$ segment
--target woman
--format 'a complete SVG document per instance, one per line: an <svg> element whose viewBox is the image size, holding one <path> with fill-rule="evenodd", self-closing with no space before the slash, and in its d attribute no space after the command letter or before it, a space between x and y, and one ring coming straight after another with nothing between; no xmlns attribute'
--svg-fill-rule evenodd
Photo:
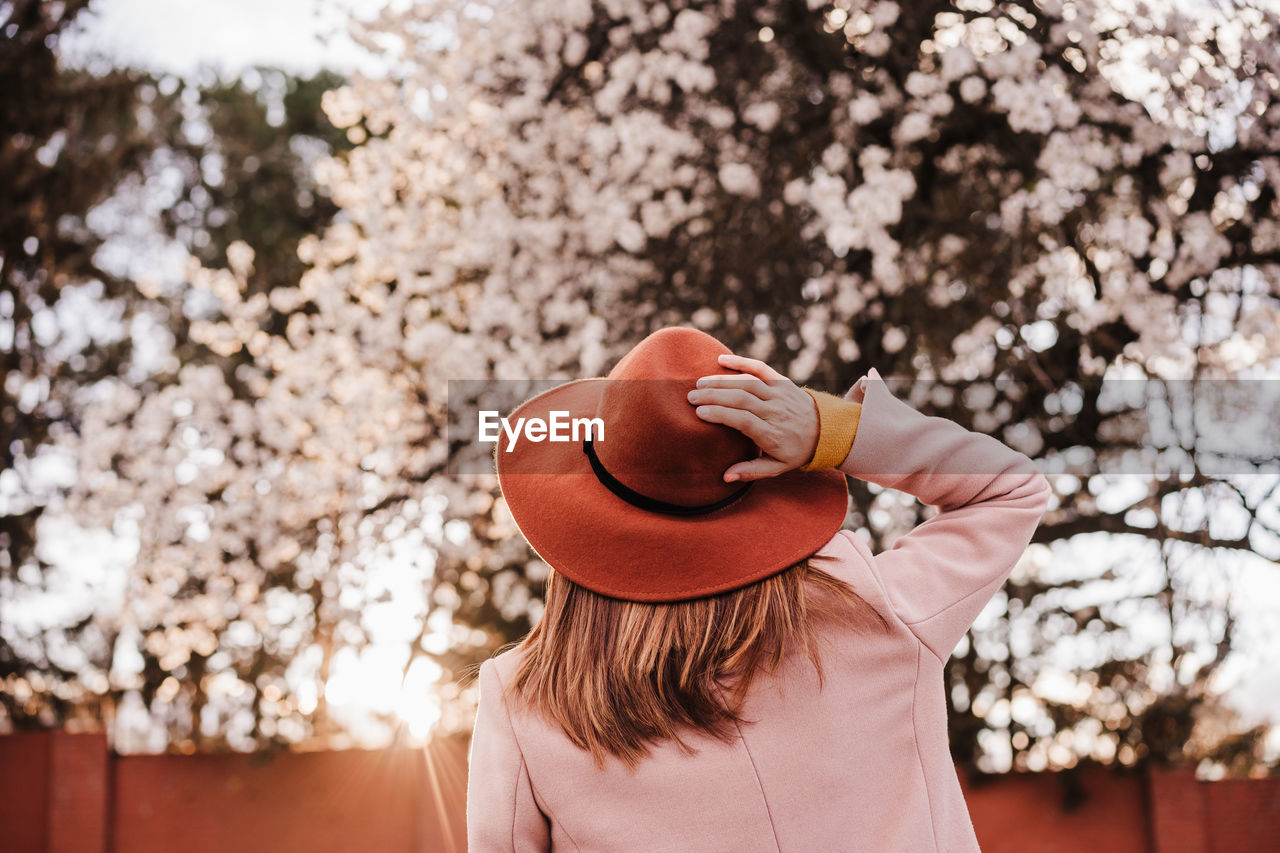
<svg viewBox="0 0 1280 853"><path fill-rule="evenodd" d="M735 356L713 338L695 330L671 327L648 336L603 378L568 383L525 402L511 417L545 418L557 410L599 426L569 442L525 442L497 450L497 473L512 515L530 544L551 567L544 614L522 643L482 664L468 786L468 836L472 852L501 850L740 851L969 851L979 849L948 748L942 665L1023 552L1048 503L1051 489L1029 459L992 438L917 411L892 395L874 368L843 398L801 388L758 361ZM847 475L907 492L940 510L878 555L843 525L848 504Z"/></svg>

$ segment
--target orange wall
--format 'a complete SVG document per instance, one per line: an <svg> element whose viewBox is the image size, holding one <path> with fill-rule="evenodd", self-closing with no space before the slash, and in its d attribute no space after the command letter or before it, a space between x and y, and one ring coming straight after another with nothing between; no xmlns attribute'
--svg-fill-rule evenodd
<svg viewBox="0 0 1280 853"><path fill-rule="evenodd" d="M114 760L112 787L114 792L112 850L134 853L214 853L258 850L287 853L444 850L452 823L440 820L430 798L433 754L422 749L377 751L345 751L280 754L273 757L210 755L183 756L136 756ZM446 815L462 805L460 791L446 805ZM456 774L445 787L457 789Z"/></svg>
<svg viewBox="0 0 1280 853"><path fill-rule="evenodd" d="M1280 779L1270 779L1264 784L1257 784L1251 780L1226 780L1204 787L1204 808L1205 824L1210 828L1207 850L1211 853L1232 853L1230 851L1276 849L1280 846Z"/></svg>
<svg viewBox="0 0 1280 853"><path fill-rule="evenodd" d="M273 853L351 851L386 853L455 853L465 849L465 740L440 741L425 749L230 755L113 756L102 735L37 732L0 736L0 849L7 853ZM1190 770L1123 772L1091 768L1064 774L1010 775L966 784L966 795L983 853L1131 853L1244 853L1275 850L1280 831L1280 778L1198 783Z"/></svg>
<svg viewBox="0 0 1280 853"><path fill-rule="evenodd" d="M1149 825L1142 776L1095 767L1064 774L1043 773L1000 776L978 784L966 785L966 798L983 853L1021 853L1026 850L1041 853L1078 853L1085 850L1100 853L1148 852Z"/></svg>
<svg viewBox="0 0 1280 853"><path fill-rule="evenodd" d="M42 735L16 735L0 737L0 831L5 849L17 851L44 851L47 846L46 822L44 818L48 811L49 773L48 752L50 737Z"/></svg>

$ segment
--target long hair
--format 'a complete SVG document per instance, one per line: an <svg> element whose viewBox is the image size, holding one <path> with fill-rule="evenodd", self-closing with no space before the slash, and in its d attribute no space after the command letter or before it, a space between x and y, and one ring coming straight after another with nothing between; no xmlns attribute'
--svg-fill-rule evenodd
<svg viewBox="0 0 1280 853"><path fill-rule="evenodd" d="M748 689L760 671L776 672L790 648L805 653L815 669L820 686L823 678L817 627L833 620L861 632L885 623L882 617L845 582L815 567L810 557L774 575L740 589L708 597L672 603L637 603L599 595L552 571L547 578L544 612L536 625L517 646L524 651L512 687L517 696L563 730L571 741L588 752L602 769L608 753L633 770L652 745L670 739L687 752L691 750L679 734L692 728L728 742L733 736Z"/></svg>

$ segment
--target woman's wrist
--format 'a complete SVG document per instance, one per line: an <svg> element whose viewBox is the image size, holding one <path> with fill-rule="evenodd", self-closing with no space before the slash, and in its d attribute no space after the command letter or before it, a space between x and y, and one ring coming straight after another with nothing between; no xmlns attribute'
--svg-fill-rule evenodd
<svg viewBox="0 0 1280 853"><path fill-rule="evenodd" d="M808 471L838 467L849 454L856 434L861 412L861 404L824 392L806 387L802 388L813 400L818 412L819 426L818 442L811 458L800 470Z"/></svg>

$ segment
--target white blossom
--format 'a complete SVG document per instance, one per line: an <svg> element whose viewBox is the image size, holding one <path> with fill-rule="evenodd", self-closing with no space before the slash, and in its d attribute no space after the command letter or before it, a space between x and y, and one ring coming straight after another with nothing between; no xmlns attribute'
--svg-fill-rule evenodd
<svg viewBox="0 0 1280 853"><path fill-rule="evenodd" d="M976 75L966 77L962 80L959 89L959 93L964 101L971 104L975 103L983 98L987 91L987 86L985 80Z"/></svg>
<svg viewBox="0 0 1280 853"><path fill-rule="evenodd" d="M726 163L720 167L718 175L720 183L727 191L736 195L751 196L757 196L760 191L759 180L753 169L749 165L742 163Z"/></svg>
<svg viewBox="0 0 1280 853"><path fill-rule="evenodd" d="M842 4L852 26L829 36L857 55L858 71L838 68L820 77L784 48L788 39L732 45L768 67L749 82L717 78L709 46L735 19L731 3L679 10L639 0L529 2L480 21L451 0L425 0L368 25L405 41L403 80L356 78L324 96L323 109L337 128L367 125L374 135L345 154L317 159L309 168L341 211L330 226L297 244L303 277L251 296L246 280L256 260L244 242L228 247L228 269L191 269L191 293L214 309L191 324L191 339L236 366L187 365L159 392L142 394L123 378L105 380L64 449L76 455L80 476L69 505L86 523L121 524L141 507L138 563L162 581L131 580L137 620L182 618L163 591L163 581L196 574L236 602L250 643L270 627L258 588L264 570L289 565L317 589L345 589L346 574L376 563L375 548L416 528L433 560L474 558L442 532L448 514L466 517L478 505L502 531L501 499L489 474L467 482L441 475L451 451L445 434L450 379L565 378L600 374L633 342L623 336L663 321L743 329L748 353L769 360L787 343L766 314L742 317L731 299L674 317L643 289L696 272L711 240L747 239L714 232L726 212L786 209L802 266L776 290L777 304L794 308L797 326L785 367L801 380L819 369L833 342L841 359L858 359L863 348L914 357L921 330L884 322L877 340L856 339L900 299L943 308L974 297L956 269L994 266L1004 307L1085 335L1120 318L1141 334L1137 349L1171 372L1195 364L1173 288L1227 289L1213 277L1238 265L1227 231L1245 193L1280 188L1280 157L1258 156L1256 169L1215 186L1216 208L1188 210L1208 149L1203 128L1179 125L1192 89L1161 91L1167 115L1119 95L1109 80L1070 80L1042 46L996 13L940 16L929 36L940 53L912 68L884 68L902 8L892 2ZM934 366L944 379L990 375L1015 321L986 315L950 343L952 360ZM1227 323L1206 362L1243 366L1279 349L1275 305L1260 302L1237 327ZM1277 150L1265 73L1257 73L1237 128L1257 151ZM1105 6L1076 2L1069 26L1051 28L1096 67ZM510 526L511 540L494 544L475 574L530 559ZM1254 253L1280 250L1280 229L1271 216L1247 224ZM1260 70L1276 68L1274 38L1248 33L1240 41ZM973 126L922 166L934 129L955 128L954 117ZM454 39L443 48L407 35L448 20ZM1182 70L1181 39L1164 32L1171 70ZM182 633L179 647L207 649L211 636ZM1160 163L1152 188L1126 173ZM672 268L663 251L689 252L688 268ZM1230 313L1220 293L1204 305L1215 316ZM1062 3L1040 0L1042 14L1053 19ZM228 622L217 599L212 625ZM1208 93L1212 78L1188 84ZM324 604L343 613L337 594Z"/></svg>
<svg viewBox="0 0 1280 853"><path fill-rule="evenodd" d="M775 101L763 101L752 104L743 111L743 120L754 125L766 133L772 130L777 124L781 116L781 109Z"/></svg>
<svg viewBox="0 0 1280 853"><path fill-rule="evenodd" d="M914 112L906 115L895 130L895 141L902 146L914 142L927 136L931 130L932 124L931 118L927 113L919 112Z"/></svg>
<svg viewBox="0 0 1280 853"><path fill-rule="evenodd" d="M873 5L870 12L873 25L878 28L887 28L896 21L900 13L900 6L891 0L881 0Z"/></svg>
<svg viewBox="0 0 1280 853"><path fill-rule="evenodd" d="M946 49L941 56L941 67L940 72L942 80L948 82L957 80L973 73L977 68L977 62L973 52L967 45L962 44Z"/></svg>
<svg viewBox="0 0 1280 853"><path fill-rule="evenodd" d="M942 90L944 83L937 75L919 71L912 71L907 77L904 86L905 90L914 97L922 99Z"/></svg>
<svg viewBox="0 0 1280 853"><path fill-rule="evenodd" d="M878 100L873 94L862 92L850 102L848 109L849 118L856 124L863 125L873 121L881 115L881 108Z"/></svg>
<svg viewBox="0 0 1280 853"><path fill-rule="evenodd" d="M888 51L891 44L890 36L885 32L881 30L874 30L863 38L861 48L862 52L869 56L876 57L882 56Z"/></svg>

